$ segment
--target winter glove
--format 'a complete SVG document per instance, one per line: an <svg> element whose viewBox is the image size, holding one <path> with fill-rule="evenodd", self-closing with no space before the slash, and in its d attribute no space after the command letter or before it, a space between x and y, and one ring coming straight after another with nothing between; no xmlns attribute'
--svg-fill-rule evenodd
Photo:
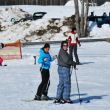
<svg viewBox="0 0 110 110"><path fill-rule="evenodd" d="M44 58L43 60L44 62L48 61L48 58Z"/></svg>
<svg viewBox="0 0 110 110"><path fill-rule="evenodd" d="M55 55L54 54L53 59L57 59L57 55Z"/></svg>
<svg viewBox="0 0 110 110"><path fill-rule="evenodd" d="M76 61L75 63L73 60L72 65L74 68L75 70L76 68Z"/></svg>
<svg viewBox="0 0 110 110"><path fill-rule="evenodd" d="M42 72L42 67L40 67L40 72Z"/></svg>
<svg viewBox="0 0 110 110"><path fill-rule="evenodd" d="M79 44L79 47L81 47L81 44Z"/></svg>

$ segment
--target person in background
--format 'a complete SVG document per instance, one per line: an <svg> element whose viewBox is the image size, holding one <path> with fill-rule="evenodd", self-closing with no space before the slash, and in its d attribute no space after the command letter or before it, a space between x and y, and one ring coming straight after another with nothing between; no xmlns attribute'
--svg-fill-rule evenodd
<svg viewBox="0 0 110 110"><path fill-rule="evenodd" d="M1 58L0 56L0 66L2 66L3 60L2 56Z"/></svg>
<svg viewBox="0 0 110 110"><path fill-rule="evenodd" d="M0 43L0 49L4 48L5 45L2 43Z"/></svg>
<svg viewBox="0 0 110 110"><path fill-rule="evenodd" d="M40 49L39 54L40 54L38 59L38 63L41 64L40 70L41 74L42 80L37 90L37 92L35 96L34 100L49 100L50 98L48 96L48 90L50 83L50 79L49 81L50 74L49 70L51 65L51 62L57 58L57 56L56 55L52 57L49 52L50 47L49 43L45 43L44 47Z"/></svg>
<svg viewBox="0 0 110 110"><path fill-rule="evenodd" d="M107 17L107 13L105 11L103 14L103 17Z"/></svg>
<svg viewBox="0 0 110 110"><path fill-rule="evenodd" d="M75 70L76 68L76 64L71 58L70 54L67 52L68 48L68 43L67 41L63 41L61 42L61 46L58 56L57 60L58 58L58 67L59 83L57 89L57 93L56 98L54 102L55 103L72 103L71 98L70 100L71 85L71 71L70 73L71 66L74 66Z"/></svg>
<svg viewBox="0 0 110 110"><path fill-rule="evenodd" d="M78 34L76 32L76 28L72 28L72 31L69 33L67 41L68 41L69 48L69 52L73 60L73 53L74 51L74 55L76 63L78 66L80 64L77 52L77 43L80 47L81 46L80 42L78 38Z"/></svg>
<svg viewBox="0 0 110 110"><path fill-rule="evenodd" d="M2 66L3 60L2 56L1 58L0 56L0 66ZM2 43L0 43L0 49L4 48L4 44Z"/></svg>

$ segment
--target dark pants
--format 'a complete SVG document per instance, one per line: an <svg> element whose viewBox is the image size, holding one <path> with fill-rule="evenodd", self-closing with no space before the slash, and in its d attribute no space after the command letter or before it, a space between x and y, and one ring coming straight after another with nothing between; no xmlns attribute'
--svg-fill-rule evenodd
<svg viewBox="0 0 110 110"><path fill-rule="evenodd" d="M42 80L38 88L36 96L37 95L38 96L42 96L43 95L47 96L48 92L48 90L50 83L49 79L50 75L49 70L47 69L43 69L42 68L41 73Z"/></svg>
<svg viewBox="0 0 110 110"><path fill-rule="evenodd" d="M74 53L75 60L78 64L79 62L79 60L77 52L77 45L73 45L75 46L69 46L69 53L71 56L73 60L73 51Z"/></svg>

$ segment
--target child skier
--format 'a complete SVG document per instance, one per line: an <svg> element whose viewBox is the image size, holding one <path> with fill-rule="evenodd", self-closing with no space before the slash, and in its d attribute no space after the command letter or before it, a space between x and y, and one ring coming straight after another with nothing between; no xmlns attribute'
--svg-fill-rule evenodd
<svg viewBox="0 0 110 110"><path fill-rule="evenodd" d="M49 71L51 63L55 58L56 60L56 56L54 56L52 57L49 52L50 46L48 43L45 43L44 47L40 49L39 54L40 54L38 59L38 63L41 64L41 68L40 69L42 80L39 86L36 94L34 100L49 100L49 98L47 94L48 94L48 90L50 83L49 76L50 78L50 72Z"/></svg>

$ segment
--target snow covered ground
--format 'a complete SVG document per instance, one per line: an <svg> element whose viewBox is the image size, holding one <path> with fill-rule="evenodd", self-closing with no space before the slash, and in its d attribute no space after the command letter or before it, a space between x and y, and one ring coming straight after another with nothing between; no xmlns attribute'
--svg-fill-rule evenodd
<svg viewBox="0 0 110 110"><path fill-rule="evenodd" d="M33 99L35 94L36 94L37 88L41 80L39 69L39 64L34 65L34 60L33 56L36 55L38 58L38 51L42 46L42 45L23 47L22 49L23 55L23 59L19 60L11 60L3 62L9 66L4 67L0 67L0 110L31 110L35 109L46 110L72 110L70 109L79 110L110 110L110 87L109 89L110 81L109 79L110 75L110 43L104 42L97 42L95 43L82 43L82 46L78 50L80 61L83 65L78 65L77 68L78 68L77 73L80 90L81 94L81 98L84 100L90 100L90 103L82 103L82 105L79 104L78 97L77 88L75 79L74 70L73 69L72 78L71 98L74 102L74 104L55 105L52 103L53 101L30 102L26 102L23 100ZM6 31L0 31L0 42L11 42L21 38L21 39L28 35L37 29L41 28L45 28L48 23L48 19L53 18L60 18L63 20L65 15L67 17L72 15L74 12L73 6L70 1L66 6L18 6L10 8L8 7L0 6L0 25L6 26ZM25 14L32 14L36 11L46 11L48 15L45 15L43 19L34 21L28 21L24 23L21 23L14 25L10 22L10 18L13 17L20 18L25 16ZM110 37L110 29L109 25L103 25L102 28L97 28L96 24L90 24L91 30L90 36L94 36L91 38L99 38ZM51 69L51 83L49 91L49 97L55 97L57 88L58 81L57 66L57 61L53 61ZM105 11L108 15L110 8L110 3L108 2L103 5L98 7L90 7L89 14L93 10L95 15L102 15ZM56 34L51 40L59 40L66 39L62 33L68 30L68 27L63 27L61 32ZM53 55L58 53L60 45L52 44L51 47L50 53ZM48 32L44 37L48 39L50 35ZM20 14L20 9L27 11ZM42 41L39 38L38 41ZM9 10L7 13L7 8ZM60 24L61 26L61 21Z"/></svg>
<svg viewBox="0 0 110 110"><path fill-rule="evenodd" d="M109 81L110 75L110 43L104 42L98 42L96 43L82 43L82 45L78 50L80 61L83 65L81 65L77 66L78 70L76 71L77 73L78 80L80 89L81 97L84 100L90 100L90 103L82 103L82 105L80 105L78 100L78 96L75 78L74 70L73 69L72 78L71 98L74 102L74 104L55 105L52 103L53 101L28 102L23 101L29 99L33 99L36 92L38 86L41 80L39 69L39 65L34 65L34 61L33 56L34 55L38 56L38 51L42 46L43 45L35 46L31 46L22 48L23 50L23 59L21 60L17 60L7 61L3 62L9 66L5 67L0 67L0 110L34 110L32 109L41 110L72 110L70 109L77 110L109 110L110 108L110 89L109 84L110 86L110 79ZM55 97L56 95L56 91L58 82L57 65L57 61L52 62L51 73L51 80L50 78L51 83L49 91L49 96L51 97ZM51 48L50 53L53 55L58 53L60 45L51 45Z"/></svg>
<svg viewBox="0 0 110 110"><path fill-rule="evenodd" d="M71 0L63 6L40 6L32 5L12 6L0 6L0 24L2 28L0 32L0 38L2 42L10 42L14 41L18 39L21 39L29 37L30 41L38 41L53 40L51 41L57 40L61 40L65 39L63 32L70 31L68 27L64 26L62 26L62 22L64 21L65 17L69 17L75 13L74 8L74 2ZM96 38L110 38L110 26L107 24L102 25L102 28L98 28L96 24L97 23L89 23L89 27L91 31L90 33L91 39ZM57 22L57 26L61 27L61 31L58 33L53 34L50 32L48 32L42 36L37 36L36 33L38 30L47 29L48 24L49 26L49 20L52 18L59 18L62 20L58 21ZM43 19L33 21L29 21L23 22L17 24L13 24L11 21L11 18L19 19L24 17L27 13L28 14L31 16L32 16L34 12L46 12L48 13L43 17ZM110 4L110 2L107 2L101 6L90 7L89 12L89 16L92 11L94 12L94 15L98 15L102 16L105 11L109 16ZM23 11L24 9L24 12L20 12L22 8ZM80 7L81 9L81 4Z"/></svg>

